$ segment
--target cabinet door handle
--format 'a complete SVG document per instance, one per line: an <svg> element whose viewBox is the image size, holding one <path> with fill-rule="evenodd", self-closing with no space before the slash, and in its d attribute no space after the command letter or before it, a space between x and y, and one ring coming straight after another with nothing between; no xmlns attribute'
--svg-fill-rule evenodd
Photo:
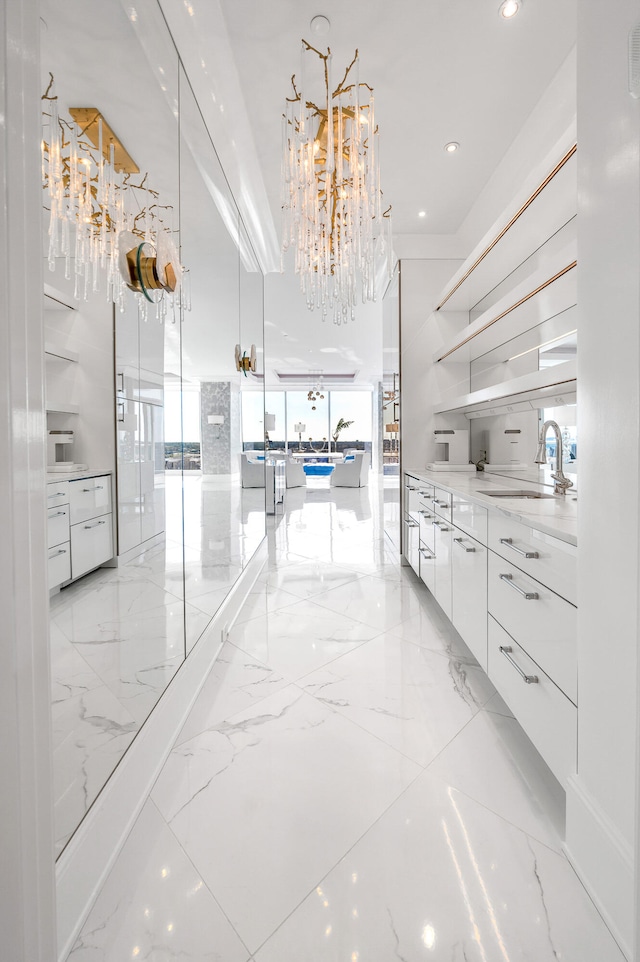
<svg viewBox="0 0 640 962"><path fill-rule="evenodd" d="M423 547L419 549L419 553L428 560L434 560L436 555L428 550L428 549Z"/></svg>
<svg viewBox="0 0 640 962"><path fill-rule="evenodd" d="M445 525L444 525L442 521L434 520L433 522L432 520L432 525L436 527L441 531L447 531L450 529Z"/></svg>
<svg viewBox="0 0 640 962"><path fill-rule="evenodd" d="M431 498L432 502L436 507L447 508L449 507L449 502L442 502L435 498Z"/></svg>
<svg viewBox="0 0 640 962"><path fill-rule="evenodd" d="M506 657L510 664L514 667L525 683L530 684L535 684L539 683L539 678L535 675L527 675L514 659L511 655L513 648L510 646L499 646L500 652Z"/></svg>
<svg viewBox="0 0 640 962"><path fill-rule="evenodd" d="M407 490L410 492L416 491L418 489L414 486L408 485L406 485Z"/></svg>
<svg viewBox="0 0 640 962"><path fill-rule="evenodd" d="M95 490L103 490L104 485L97 485L92 488L86 488L82 489L84 493L88 493Z"/></svg>
<svg viewBox="0 0 640 962"><path fill-rule="evenodd" d="M516 584L513 580L513 576L510 574L500 574L499 578L514 590L518 592L525 600L537 600L539 597L536 592L528 592Z"/></svg>
<svg viewBox="0 0 640 962"><path fill-rule="evenodd" d="M426 510L420 510L418 513L423 516L428 517L426 518L431 518L432 516L430 512Z"/></svg>
<svg viewBox="0 0 640 962"><path fill-rule="evenodd" d="M48 500L52 499L65 496L65 492L59 492L52 494L48 495Z"/></svg>
<svg viewBox="0 0 640 962"><path fill-rule="evenodd" d="M90 529L100 525L102 525L108 523L104 520L100 520L90 524L85 524L84 527L86 529Z"/></svg>
<svg viewBox="0 0 640 962"><path fill-rule="evenodd" d="M415 528L420 527L418 523L414 521L405 521L406 526L411 528Z"/></svg>
<svg viewBox="0 0 640 962"><path fill-rule="evenodd" d="M125 394L124 378L124 372L118 372L117 375L121 380L119 391L119 393Z"/></svg>
<svg viewBox="0 0 640 962"><path fill-rule="evenodd" d="M56 517L66 516L67 512L65 511L59 511L54 514L47 515L49 519L52 519Z"/></svg>
<svg viewBox="0 0 640 962"><path fill-rule="evenodd" d="M524 550L514 545L511 538L499 538L500 543L510 547L514 551L520 555L528 559L537 559L539 556L537 551L530 551Z"/></svg>
<svg viewBox="0 0 640 962"><path fill-rule="evenodd" d="M118 401L117 405L119 414L118 415L118 423L125 423L125 401Z"/></svg>
<svg viewBox="0 0 640 962"><path fill-rule="evenodd" d="M53 555L49 555L49 559L51 559L57 556L67 553L67 549L58 549Z"/></svg>
<svg viewBox="0 0 640 962"><path fill-rule="evenodd" d="M453 541L467 553L476 551L476 548L473 546L468 547L463 544L463 538L453 538Z"/></svg>

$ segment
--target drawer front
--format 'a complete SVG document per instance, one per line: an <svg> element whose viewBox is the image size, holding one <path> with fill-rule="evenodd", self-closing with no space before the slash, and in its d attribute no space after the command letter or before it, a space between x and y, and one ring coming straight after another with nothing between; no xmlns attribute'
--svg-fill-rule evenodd
<svg viewBox="0 0 640 962"><path fill-rule="evenodd" d="M433 552L435 548L434 543L434 530L433 521L436 520L436 516L432 508L431 503L427 504L423 502L419 511L420 541Z"/></svg>
<svg viewBox="0 0 640 962"><path fill-rule="evenodd" d="M442 489L435 487L433 497L431 503L434 511L438 516L447 520L447 521L451 521L451 509L452 497L451 493Z"/></svg>
<svg viewBox="0 0 640 962"><path fill-rule="evenodd" d="M484 670L487 671L487 573L488 551L486 547L468 536L454 527L451 552L452 566L452 620L453 624Z"/></svg>
<svg viewBox="0 0 640 962"><path fill-rule="evenodd" d="M419 524L411 518L407 518L404 523L405 529L404 554L406 559L419 577Z"/></svg>
<svg viewBox="0 0 640 962"><path fill-rule="evenodd" d="M69 482L55 482L47 484L47 508L51 508L63 504L69 504Z"/></svg>
<svg viewBox="0 0 640 962"><path fill-rule="evenodd" d="M452 613L452 593L451 560L452 526L440 521L434 526L435 534L435 555L436 559L435 590L435 597L444 612L451 621Z"/></svg>
<svg viewBox="0 0 640 962"><path fill-rule="evenodd" d="M50 590L67 581L71 578L71 565L70 542L68 541L49 549L48 554L48 582Z"/></svg>
<svg viewBox="0 0 640 962"><path fill-rule="evenodd" d="M418 495L420 507L432 507L432 499L434 495L434 486L431 484L419 482Z"/></svg>
<svg viewBox="0 0 640 962"><path fill-rule="evenodd" d="M48 538L48 547L51 548L64 542L68 542L70 537L69 528L69 505L61 505L56 507L48 508L47 516Z"/></svg>
<svg viewBox="0 0 640 962"><path fill-rule="evenodd" d="M577 709L490 615L488 621L488 673L489 677L549 767L560 782L565 783L567 776L576 772L577 756ZM537 682L526 683L518 669L527 676L537 678ZM500 648L510 648L511 652L503 653ZM516 667L506 658L507 653L515 663Z"/></svg>
<svg viewBox="0 0 640 962"><path fill-rule="evenodd" d="M413 517L416 521L418 520L419 500L419 492L420 484L418 479L405 474L405 486L404 491L405 499L404 503L405 513Z"/></svg>
<svg viewBox="0 0 640 962"><path fill-rule="evenodd" d="M577 609L550 590L490 551L488 589L488 611L527 652L530 656L551 678L573 702L577 704Z"/></svg>
<svg viewBox="0 0 640 962"><path fill-rule="evenodd" d="M108 514L99 518L85 521L71 527L72 569L72 575L75 579L112 558L113 554L112 525L112 515Z"/></svg>
<svg viewBox="0 0 640 962"><path fill-rule="evenodd" d="M70 519L72 525L88 519L95 518L111 512L111 476L102 476L69 482L71 515Z"/></svg>
<svg viewBox="0 0 640 962"><path fill-rule="evenodd" d="M482 544L487 546L488 524L488 513L487 508L464 499L453 493L452 500L452 523L463 531Z"/></svg>
<svg viewBox="0 0 640 962"><path fill-rule="evenodd" d="M488 547L559 594L573 604L577 604L577 547L545 534L529 526L505 517L496 512L490 512L488 526L489 532ZM527 554L536 556L527 558Z"/></svg>
<svg viewBox="0 0 640 962"><path fill-rule="evenodd" d="M435 595L436 565L435 554L433 548L428 545L421 543L419 551L420 559L420 577L431 593Z"/></svg>

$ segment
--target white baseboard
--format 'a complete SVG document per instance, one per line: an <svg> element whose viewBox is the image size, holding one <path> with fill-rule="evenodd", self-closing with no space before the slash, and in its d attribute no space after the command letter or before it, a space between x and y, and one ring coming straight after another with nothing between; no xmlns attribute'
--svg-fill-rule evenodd
<svg viewBox="0 0 640 962"><path fill-rule="evenodd" d="M565 853L627 959L633 962L634 916L634 879L632 846L625 840L577 775L571 775L567 781L566 837Z"/></svg>
<svg viewBox="0 0 640 962"><path fill-rule="evenodd" d="M56 869L58 933L59 962L66 958L118 854L149 795L157 777L218 655L225 637L257 579L267 557L267 542L265 538L218 610L207 629L195 645L163 694L57 862Z"/></svg>

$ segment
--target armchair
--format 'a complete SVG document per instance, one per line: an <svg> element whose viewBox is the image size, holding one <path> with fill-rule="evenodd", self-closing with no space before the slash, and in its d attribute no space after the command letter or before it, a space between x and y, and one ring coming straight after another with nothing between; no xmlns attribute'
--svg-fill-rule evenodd
<svg viewBox="0 0 640 962"><path fill-rule="evenodd" d="M367 485L369 469L371 461L371 455L367 452L360 451L355 453L353 461L336 464L330 478L330 486L362 487Z"/></svg>

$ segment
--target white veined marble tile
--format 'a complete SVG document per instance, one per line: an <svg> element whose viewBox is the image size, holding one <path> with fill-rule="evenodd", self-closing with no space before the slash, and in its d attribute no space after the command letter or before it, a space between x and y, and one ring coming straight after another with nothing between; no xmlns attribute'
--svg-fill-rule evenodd
<svg viewBox="0 0 640 962"><path fill-rule="evenodd" d="M314 598L314 602L382 631L392 628L418 614L420 610L420 602L416 587L404 581L399 583L371 576L364 576L351 584L335 588Z"/></svg>
<svg viewBox="0 0 640 962"><path fill-rule="evenodd" d="M426 588L416 586L420 602L419 612L403 622L390 628L389 633L401 639L431 650L445 654L469 665L478 665L477 660L446 617L438 604Z"/></svg>
<svg viewBox="0 0 640 962"><path fill-rule="evenodd" d="M427 773L421 776L326 876L316 884L302 903L255 955L255 962L333 962L337 960L427 962L554 962L625 962L620 952L566 859L501 819L481 805Z"/></svg>
<svg viewBox="0 0 640 962"><path fill-rule="evenodd" d="M146 803L68 957L70 962L123 962L137 959L152 962L173 962L177 959L194 962L248 962L249 953L226 918L202 879L151 802Z"/></svg>
<svg viewBox="0 0 640 962"><path fill-rule="evenodd" d="M102 681L77 651L75 647L55 625L50 625L51 700L53 705L75 697L102 685Z"/></svg>
<svg viewBox="0 0 640 962"><path fill-rule="evenodd" d="M300 598L310 598L334 587L349 583L357 579L360 575L347 569L321 561L309 561L296 564L290 564L280 569L275 570L268 568L259 577L260 582L272 588L283 589Z"/></svg>
<svg viewBox="0 0 640 962"><path fill-rule="evenodd" d="M147 581L130 575L124 580L94 583L89 589L77 589L75 583L55 597L56 603L51 602L51 619L73 642L84 629L90 629L97 624L110 622L115 623L129 616L176 603L176 596ZM111 569L120 572L124 569Z"/></svg>
<svg viewBox="0 0 640 962"><path fill-rule="evenodd" d="M435 757L464 727L496 690L482 670L408 643L389 635L382 635L299 681L304 690L423 766L428 765Z"/></svg>
<svg viewBox="0 0 640 962"><path fill-rule="evenodd" d="M532 747L521 727L515 719L482 710L472 720L440 754L428 770L553 849L561 852L565 826L565 793L538 753Z"/></svg>
<svg viewBox="0 0 640 962"><path fill-rule="evenodd" d="M304 600L246 622L236 622L230 633L230 641L241 649L292 680L299 678L311 671L325 665L380 633L378 629L372 628L341 613L317 605L314 600Z"/></svg>
<svg viewBox="0 0 640 962"><path fill-rule="evenodd" d="M369 734L291 685L224 723L174 748L153 790L151 796L244 942L252 949L261 944L318 881L392 803L420 771L419 767Z"/></svg>
<svg viewBox="0 0 640 962"><path fill-rule="evenodd" d="M230 719L236 714L254 705L287 685L288 681L279 674L242 651L228 641L223 647L211 670L182 730L176 741L178 745Z"/></svg>

